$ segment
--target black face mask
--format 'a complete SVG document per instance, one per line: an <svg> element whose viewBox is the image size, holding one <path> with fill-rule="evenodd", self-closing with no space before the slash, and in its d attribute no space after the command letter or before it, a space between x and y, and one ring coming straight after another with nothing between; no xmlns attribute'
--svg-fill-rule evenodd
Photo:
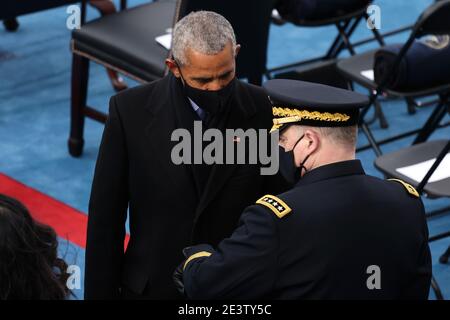
<svg viewBox="0 0 450 320"><path fill-rule="evenodd" d="M233 78L225 87L219 90L213 91L203 90L191 87L184 80L184 90L186 95L192 100L201 108L211 115L215 115L221 113L224 109L229 100L234 88L235 78Z"/></svg>
<svg viewBox="0 0 450 320"><path fill-rule="evenodd" d="M297 167L295 163L294 150L298 143L303 139L304 135L302 135L297 141L291 151L286 151L283 147L279 146L279 169L281 174L289 184L293 185L297 183L301 178L301 173L303 169L307 171L306 167L304 165L309 157L309 154L300 165L300 168Z"/></svg>
<svg viewBox="0 0 450 320"><path fill-rule="evenodd" d="M201 108L211 115L215 115L219 114L224 111L225 107L229 100L233 92L235 85L236 78L234 78L223 88L219 90L212 91L199 89L192 87L188 85L179 68L181 77L183 81L184 93Z"/></svg>

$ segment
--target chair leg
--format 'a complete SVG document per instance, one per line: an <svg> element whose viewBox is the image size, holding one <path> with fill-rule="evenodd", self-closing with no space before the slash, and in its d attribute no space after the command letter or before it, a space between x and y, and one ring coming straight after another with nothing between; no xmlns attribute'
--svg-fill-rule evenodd
<svg viewBox="0 0 450 320"><path fill-rule="evenodd" d="M370 129L365 121L362 121L361 125L360 123L360 127L363 131L367 138L369 143L374 151L377 157L381 156L382 154L382 152L379 146Z"/></svg>
<svg viewBox="0 0 450 320"><path fill-rule="evenodd" d="M389 125L384 113L381 107L381 105L378 99L375 99L373 105L374 103L374 113L372 118L368 120L365 121L367 125L370 125L376 122L377 118L379 120L380 126L383 129L385 129L389 127Z"/></svg>
<svg viewBox="0 0 450 320"><path fill-rule="evenodd" d="M408 113L409 114L411 115L416 113L416 110L417 104L414 99L410 98L406 98L407 107Z"/></svg>
<svg viewBox="0 0 450 320"><path fill-rule="evenodd" d="M89 4L98 10L102 17L113 14L117 12L114 2L109 0L89 0ZM116 71L107 68L107 73L111 83L115 91L119 92L127 89L127 85L123 78L119 76L119 75ZM120 5L121 10L126 7L126 1L121 0Z"/></svg>
<svg viewBox="0 0 450 320"><path fill-rule="evenodd" d="M379 119L380 127L383 129L385 129L389 127L389 125L386 118L381 106L380 102L377 100L375 100L374 103L376 117Z"/></svg>
<svg viewBox="0 0 450 320"><path fill-rule="evenodd" d="M361 17L348 20L341 25L338 22L337 27L339 32L331 47L329 49L326 55L327 60L328 59L337 57L343 49L348 49L353 56L354 52L354 48L349 39L355 30L362 18L362 15Z"/></svg>
<svg viewBox="0 0 450 320"><path fill-rule="evenodd" d="M88 80L89 72L89 61L87 58L74 54L73 53L72 70L71 95L71 111L70 134L68 145L69 153L74 157L78 157L82 154L84 142L83 136L85 115L85 109L87 97Z"/></svg>
<svg viewBox="0 0 450 320"><path fill-rule="evenodd" d="M351 55L355 55L356 53L353 46L349 40L349 38L346 33L344 28L346 28L339 23L337 23L335 24L342 38L342 40L345 46L350 53Z"/></svg>
<svg viewBox="0 0 450 320"><path fill-rule="evenodd" d="M428 139L437 127L446 114L447 112L446 107L445 109L444 103L449 103L441 100L436 107L419 133L413 143L413 145L427 141Z"/></svg>
<svg viewBox="0 0 450 320"><path fill-rule="evenodd" d="M385 46L385 42L382 35L379 32L377 28L372 28L372 34L373 32L375 38L378 42L380 46ZM364 15L365 20L368 21L370 18L367 12Z"/></svg>
<svg viewBox="0 0 450 320"><path fill-rule="evenodd" d="M122 77L115 71L107 68L107 73L113 87L116 92L119 92L124 90L128 88L127 84L126 83Z"/></svg>
<svg viewBox="0 0 450 320"><path fill-rule="evenodd" d="M332 45L329 48L326 55L325 54L326 59L330 59L335 58L339 55L340 51L342 51L343 47L341 35L338 33L335 38ZM349 20L345 23L344 28L346 30L351 21Z"/></svg>
<svg viewBox="0 0 450 320"><path fill-rule="evenodd" d="M448 262L450 255L450 246L449 246L443 255L439 258L439 262L443 264L446 264Z"/></svg>
<svg viewBox="0 0 450 320"><path fill-rule="evenodd" d="M435 276L432 276L431 281L431 286L436 296L436 299L439 300L444 300L444 298L440 288L437 282L434 277Z"/></svg>
<svg viewBox="0 0 450 320"><path fill-rule="evenodd" d="M4 26L7 31L12 32L16 31L19 27L19 23L17 19L18 18L11 18L9 19L5 19L3 22Z"/></svg>

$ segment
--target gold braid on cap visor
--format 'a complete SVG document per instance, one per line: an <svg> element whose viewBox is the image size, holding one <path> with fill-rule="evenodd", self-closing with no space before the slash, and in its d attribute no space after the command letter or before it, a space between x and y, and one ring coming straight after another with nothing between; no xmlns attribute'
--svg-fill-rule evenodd
<svg viewBox="0 0 450 320"><path fill-rule="evenodd" d="M294 109L279 107L273 107L272 110L274 116L281 117L273 120L273 126L270 132L277 130L285 124L287 123L298 122L302 120L309 120L333 122L344 122L349 120L350 116L346 114L312 111Z"/></svg>

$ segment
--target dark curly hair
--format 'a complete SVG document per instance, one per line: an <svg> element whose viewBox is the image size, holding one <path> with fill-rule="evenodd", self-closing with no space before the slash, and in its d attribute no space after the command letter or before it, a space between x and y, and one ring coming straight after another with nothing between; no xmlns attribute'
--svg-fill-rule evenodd
<svg viewBox="0 0 450 320"><path fill-rule="evenodd" d="M50 227L36 222L25 207L18 200L0 194L0 300L21 299L34 299L61 300L67 298L70 292L66 284L68 277L66 261L57 257L58 240L55 231Z"/></svg>

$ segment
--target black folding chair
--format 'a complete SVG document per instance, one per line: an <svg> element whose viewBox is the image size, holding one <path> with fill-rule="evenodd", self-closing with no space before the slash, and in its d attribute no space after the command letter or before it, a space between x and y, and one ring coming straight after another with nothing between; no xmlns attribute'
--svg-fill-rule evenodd
<svg viewBox="0 0 450 320"><path fill-rule="evenodd" d="M106 114L86 105L88 78L89 60L96 62L143 83L152 81L163 77L167 71L164 61L171 53L156 42L155 37L165 34L182 17L192 11L203 10L215 11L224 16L229 20L235 30L238 42L242 44L242 49L237 58L237 76L241 78L247 78L251 83L260 84L266 68L267 50L267 44L271 13L274 0L248 0L244 1L232 0L225 1L199 0L183 0L173 1L156 1L129 9L83 24L79 30L75 30L72 35L72 46L73 56L72 73L71 126L68 144L70 154L76 157L82 155L84 121L86 117L102 122L106 121ZM82 21L84 22L86 0L82 0Z"/></svg>
<svg viewBox="0 0 450 320"><path fill-rule="evenodd" d="M354 47L350 40L351 36L360 22L364 19L368 21L370 18L367 12L367 8L374 1L372 0L361 1L359 7L355 7L352 11L342 11L334 16L305 19L294 19L284 18L281 14L281 18L298 26L303 27L317 27L331 25L335 25L338 31L338 33L328 50L325 56L327 59L336 58L342 50L347 49L351 55L356 54ZM376 40L378 41L380 45L384 45L384 40L376 28L373 28L372 31ZM321 5L319 0L317 5Z"/></svg>
<svg viewBox="0 0 450 320"><path fill-rule="evenodd" d="M330 25L334 25L338 32L327 51L323 56L269 69L267 75L268 78L289 78L321 83L338 87L347 88L347 82L336 72L336 66L337 58L342 51L347 50L352 55L356 54L355 47L350 38L360 23L370 19L367 10L368 6L374 1L371 0L361 1L361 2L350 8L341 8L337 2L336 6L336 10L332 10L328 13L321 13L316 16L312 17L307 16L303 17L285 16L281 14L272 16L274 24L282 24L288 22L300 27L318 27ZM385 43L382 36L375 27L372 31L375 39L382 47ZM318 0L317 6L323 5L329 7L330 3L322 3ZM326 14L323 16L319 15Z"/></svg>
<svg viewBox="0 0 450 320"><path fill-rule="evenodd" d="M19 25L17 18L18 16L34 12L48 9L60 6L79 2L79 0L19 0L21 1L13 0L2 0L0 12L0 20L3 20L3 23L7 31L15 31L18 29Z"/></svg>
<svg viewBox="0 0 450 320"><path fill-rule="evenodd" d="M418 134L413 144L415 144L426 141L432 133L439 125L446 112L442 106L448 102L450 88L450 84L424 88L419 90L403 91L390 90L387 85L396 73L403 58L412 45L414 40L426 35L441 35L450 33L450 0L443 0L435 3L427 8L418 19L414 26L409 38L400 51L396 58L392 68L389 73L381 80L380 84L376 84L375 81L367 78L360 72L373 69L375 50L371 51L344 59L337 63L337 68L346 79L350 82L355 82L369 90L371 105L364 109L361 114L360 128L363 130L369 142L370 147L374 150L377 156L381 155L380 143L374 137L369 127L367 122L364 118L372 105L377 106L379 102L377 98L380 94L384 94L387 98L395 98L414 99L434 95L439 95L439 100L437 105L425 124L422 129L387 139L384 143L390 142L412 134Z"/></svg>
<svg viewBox="0 0 450 320"><path fill-rule="evenodd" d="M444 179L431 182L429 181L433 174L442 162L446 155L450 154L450 139L448 140L439 140L420 143L391 153L380 156L375 160L375 167L382 172L386 177L400 179L414 186L419 194L424 195L430 198L438 198L445 197L450 199L450 176ZM421 181L419 182L400 172L399 169L424 162L435 159L433 163ZM429 242L436 241L450 236L450 231L435 235L429 238ZM446 207L426 214L428 218L450 211L450 207ZM432 282L433 289L438 299L443 299L440 289L434 278ZM442 263L446 263L446 253L448 258L449 249L440 259ZM450 104L448 108L450 112Z"/></svg>
<svg viewBox="0 0 450 320"><path fill-rule="evenodd" d="M49 9L70 4L79 3L81 0L23 0L19 1L15 0L4 0L1 5L0 10L0 20L3 20L3 23L7 31L14 32L19 28L19 23L17 19L18 16L26 14ZM114 2L107 0L87 0L88 3L99 11L102 16L114 13L116 10ZM114 70L107 69L108 75L115 90L117 91L125 89L126 85ZM121 0L121 6L124 7L126 2L125 0Z"/></svg>

